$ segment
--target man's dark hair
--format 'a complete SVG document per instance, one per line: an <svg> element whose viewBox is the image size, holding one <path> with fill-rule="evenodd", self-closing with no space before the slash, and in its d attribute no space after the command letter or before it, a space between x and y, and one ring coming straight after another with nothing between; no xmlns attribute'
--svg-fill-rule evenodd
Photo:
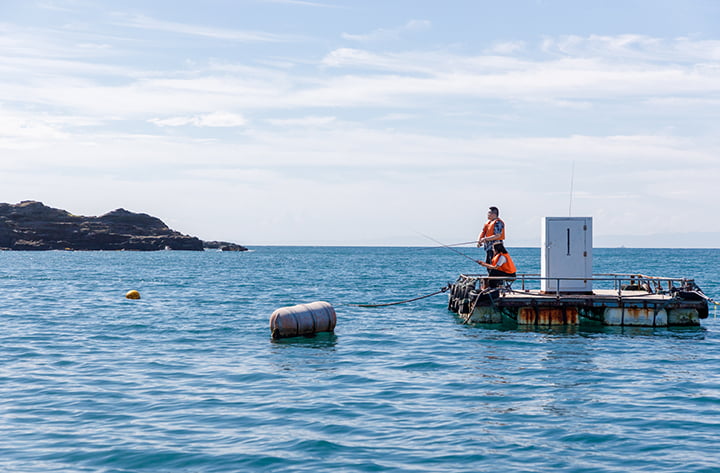
<svg viewBox="0 0 720 473"><path fill-rule="evenodd" d="M489 210L499 216L499 211L497 207L493 206L492 206L488 208L490 209Z"/></svg>

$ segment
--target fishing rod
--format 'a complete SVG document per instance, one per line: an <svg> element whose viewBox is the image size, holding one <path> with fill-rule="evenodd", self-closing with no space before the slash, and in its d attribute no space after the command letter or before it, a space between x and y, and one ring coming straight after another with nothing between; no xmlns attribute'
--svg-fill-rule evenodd
<svg viewBox="0 0 720 473"><path fill-rule="evenodd" d="M443 247L448 249L478 264L480 264L481 263L477 260L455 249L448 245L446 245L439 241L429 236L422 233L419 234L437 243Z"/></svg>
<svg viewBox="0 0 720 473"><path fill-rule="evenodd" d="M406 300L386 303L366 304L345 304L343 305L365 308L374 308L392 306L411 302L427 298L447 291L452 288L452 284L448 283L446 286L435 292L428 294L419 296ZM443 247L455 252L460 255L476 263L480 264L480 262L451 247L451 245L447 245L428 236L419 232L417 233L433 241ZM455 246L472 243L477 243L473 240L472 242L460 243L455 244Z"/></svg>
<svg viewBox="0 0 720 473"><path fill-rule="evenodd" d="M424 247L419 249L433 249L443 247L448 247L461 246L471 244L475 244L478 242L475 240L473 241L459 243L447 244L443 244L440 246Z"/></svg>

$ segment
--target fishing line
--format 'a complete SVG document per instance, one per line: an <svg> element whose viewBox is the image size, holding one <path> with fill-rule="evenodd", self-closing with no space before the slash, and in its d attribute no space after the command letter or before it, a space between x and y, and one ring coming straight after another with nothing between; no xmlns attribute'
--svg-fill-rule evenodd
<svg viewBox="0 0 720 473"><path fill-rule="evenodd" d="M442 246L443 247L448 249L480 265L479 261L443 243L429 236L419 232L417 232L421 235Z"/></svg>
<svg viewBox="0 0 720 473"><path fill-rule="evenodd" d="M448 285L435 292L401 301L375 304L344 304L342 305L366 308L384 307L389 306L398 305L423 299L445 292L451 288L451 284ZM447 245L427 235L417 232L421 235L440 245L440 246L448 249L480 265L479 261L453 248L449 245ZM472 242L457 243L458 246L466 244L475 243L474 241Z"/></svg>
<svg viewBox="0 0 720 473"><path fill-rule="evenodd" d="M426 247L418 248L422 250L431 249L435 249L444 247L448 247L461 246L472 244L476 244L477 242L478 241L474 240L473 241L457 243L450 244L438 246Z"/></svg>

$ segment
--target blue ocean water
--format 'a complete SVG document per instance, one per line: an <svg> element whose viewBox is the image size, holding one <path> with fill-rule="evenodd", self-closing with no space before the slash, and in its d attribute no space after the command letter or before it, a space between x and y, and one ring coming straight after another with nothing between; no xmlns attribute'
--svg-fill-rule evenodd
<svg viewBox="0 0 720 473"><path fill-rule="evenodd" d="M535 329L469 326L447 310L445 294L406 304L379 308L360 308L346 304L392 302L432 293L463 273L481 272L472 262L447 249L294 247L259 247L248 253L200 252L0 252L0 283L4 294L0 314L0 471L15 472L582 472L719 472L720 460L720 322L710 314L701 327L666 329L608 327ZM720 301L720 250L595 249L595 272L641 273L659 276L693 277L709 296ZM270 339L268 317L278 307L317 300L332 302L338 314L336 333L276 341ZM510 249L521 272L539 272L539 249ZM126 300L124 294L133 288L141 292L142 300ZM480 258L477 248L458 250Z"/></svg>

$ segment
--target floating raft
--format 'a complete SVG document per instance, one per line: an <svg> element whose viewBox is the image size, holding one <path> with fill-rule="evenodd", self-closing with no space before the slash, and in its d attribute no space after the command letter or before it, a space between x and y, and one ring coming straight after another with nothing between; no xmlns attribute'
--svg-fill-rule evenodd
<svg viewBox="0 0 720 473"><path fill-rule="evenodd" d="M710 300L706 297L692 279L651 277L642 275L612 274L595 275L591 278L595 286L605 286L609 288L579 293L547 292L528 288L533 284L538 285L543 278L533 274L521 274L513 281L481 275L468 275L462 274L449 290L449 310L461 316L465 323L487 323L494 324L512 322L522 325L581 325L585 323L613 326L640 326L659 327L700 325L700 320L708 317ZM493 289L482 289L482 280L501 279L501 286ZM555 287L562 287L560 279L574 279L570 278L551 278L557 282Z"/></svg>

